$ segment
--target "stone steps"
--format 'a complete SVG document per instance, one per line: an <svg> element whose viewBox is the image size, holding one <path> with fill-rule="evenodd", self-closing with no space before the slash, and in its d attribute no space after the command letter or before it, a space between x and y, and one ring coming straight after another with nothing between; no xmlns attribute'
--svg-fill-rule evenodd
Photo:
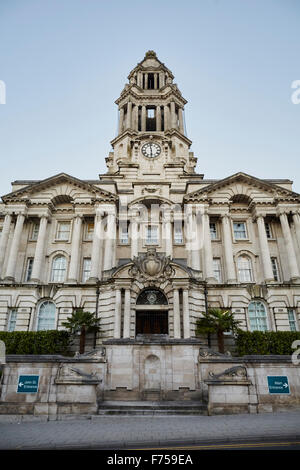
<svg viewBox="0 0 300 470"><path fill-rule="evenodd" d="M151 416L156 415L156 416L173 415L207 415L207 406L201 402L179 401L106 401L98 403L98 415L132 415L136 416L139 415Z"/></svg>

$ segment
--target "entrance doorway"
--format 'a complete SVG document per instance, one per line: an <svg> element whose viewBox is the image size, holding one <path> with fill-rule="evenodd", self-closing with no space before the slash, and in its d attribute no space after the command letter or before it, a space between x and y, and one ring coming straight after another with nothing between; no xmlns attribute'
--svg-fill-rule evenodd
<svg viewBox="0 0 300 470"><path fill-rule="evenodd" d="M153 335L168 334L168 304L166 296L159 289L148 288L143 290L137 298L136 307L136 335L140 334L145 335Z"/></svg>
<svg viewBox="0 0 300 470"><path fill-rule="evenodd" d="M162 311L149 311L136 311L136 334L168 334L168 312Z"/></svg>

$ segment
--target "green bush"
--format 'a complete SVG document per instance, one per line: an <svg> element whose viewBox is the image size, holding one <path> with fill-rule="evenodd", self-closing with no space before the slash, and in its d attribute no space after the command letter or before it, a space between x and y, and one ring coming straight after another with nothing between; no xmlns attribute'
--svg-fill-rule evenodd
<svg viewBox="0 0 300 470"><path fill-rule="evenodd" d="M261 332L263 331L255 331L251 332L247 331L239 331L236 336L236 351L238 356L249 355L268 355L272 354L277 355L291 355L294 351L292 348L293 341L300 340L300 332L282 331L275 332L271 331Z"/></svg>
<svg viewBox="0 0 300 470"><path fill-rule="evenodd" d="M6 354L29 354L34 355L57 354L67 354L70 343L70 335L68 331L62 330L61 331L55 330L46 330L44 331L32 331L0 332L0 340L4 341L6 348Z"/></svg>

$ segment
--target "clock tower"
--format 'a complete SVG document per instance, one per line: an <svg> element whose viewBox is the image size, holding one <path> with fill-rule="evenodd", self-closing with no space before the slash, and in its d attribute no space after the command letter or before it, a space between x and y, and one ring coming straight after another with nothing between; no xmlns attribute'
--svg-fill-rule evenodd
<svg viewBox="0 0 300 470"><path fill-rule="evenodd" d="M111 142L113 150L106 159L108 170L107 176L123 177L127 179L176 179L180 176L194 174L196 159L189 149L192 143L186 136L184 121L184 107L187 102L183 97L177 86L173 81L174 77L172 73L157 57L155 51L148 51L143 60L129 73L128 81L116 102L118 106L118 135Z"/></svg>

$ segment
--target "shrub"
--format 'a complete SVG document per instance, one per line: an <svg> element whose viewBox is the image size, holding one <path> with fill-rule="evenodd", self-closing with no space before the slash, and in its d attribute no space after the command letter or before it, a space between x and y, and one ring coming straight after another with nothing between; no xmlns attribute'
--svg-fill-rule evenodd
<svg viewBox="0 0 300 470"><path fill-rule="evenodd" d="M46 330L44 331L30 331L0 332L0 340L4 341L6 348L6 354L30 354L34 355L57 354L67 354L70 343L70 335L67 331L61 330L62 331L54 330Z"/></svg>
<svg viewBox="0 0 300 470"><path fill-rule="evenodd" d="M300 332L282 331L272 332L274 331L255 331L251 332L247 331L239 331L236 336L236 348L238 356L249 355L268 355L272 354L277 355L291 355L294 351L292 348L293 341L300 340Z"/></svg>

